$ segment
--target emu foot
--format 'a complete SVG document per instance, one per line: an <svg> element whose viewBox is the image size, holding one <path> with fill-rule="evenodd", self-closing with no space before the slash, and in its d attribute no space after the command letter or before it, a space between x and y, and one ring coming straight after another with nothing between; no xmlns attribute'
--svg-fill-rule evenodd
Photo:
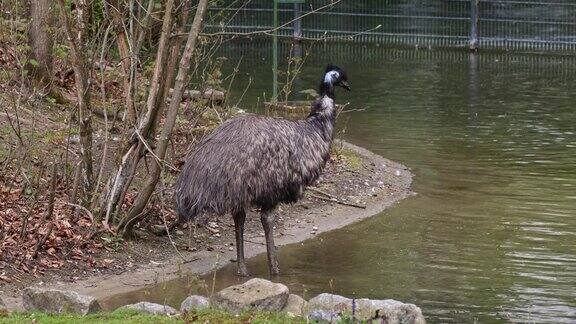
<svg viewBox="0 0 576 324"><path fill-rule="evenodd" d="M242 277L246 277L250 276L250 274L245 264L244 263L240 263L238 264L237 275Z"/></svg>

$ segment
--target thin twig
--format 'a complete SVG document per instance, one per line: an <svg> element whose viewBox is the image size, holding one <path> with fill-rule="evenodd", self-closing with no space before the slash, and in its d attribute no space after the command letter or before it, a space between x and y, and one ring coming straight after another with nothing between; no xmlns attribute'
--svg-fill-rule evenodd
<svg viewBox="0 0 576 324"><path fill-rule="evenodd" d="M217 36L222 36L226 35L237 36L245 36L261 34L269 34L287 26L292 24L293 22L301 19L307 16L323 10L334 6L343 0L336 0L318 8L306 13L283 24L277 27L265 30L240 33L228 32L204 33L199 34L202 36L210 36L208 37ZM174 34L173 36L182 36L182 34Z"/></svg>
<svg viewBox="0 0 576 324"><path fill-rule="evenodd" d="M161 217L163 221L166 231L166 232L171 244L184 263L186 260L179 250L178 249L170 234L170 230L166 220L163 214L162 213Z"/></svg>
<svg viewBox="0 0 576 324"><path fill-rule="evenodd" d="M73 203L67 202L62 202L66 205L67 205L79 208L85 212L90 219L93 224L94 222L94 217L92 213L86 208L84 206Z"/></svg>
<svg viewBox="0 0 576 324"><path fill-rule="evenodd" d="M35 247L34 251L32 255L32 258L36 258L40 249L46 242L52 232L54 224L54 222L50 222L48 228L47 232L37 243Z"/></svg>
<svg viewBox="0 0 576 324"><path fill-rule="evenodd" d="M54 205L56 189L57 179L57 168L58 166L55 160L53 163L53 167L51 177L52 177L51 182L49 196L48 208L47 212L43 218L42 221L50 220L52 217L54 209Z"/></svg>
<svg viewBox="0 0 576 324"><path fill-rule="evenodd" d="M317 188L310 187L306 188L311 191L313 191L324 195L331 198L336 199L337 199L337 197L331 194L321 190Z"/></svg>
<svg viewBox="0 0 576 324"><path fill-rule="evenodd" d="M345 202L334 198L327 198L320 196L312 194L309 194L309 196L315 198L326 201L337 203L343 205L359 208L364 209L367 207L365 206L352 203Z"/></svg>
<svg viewBox="0 0 576 324"><path fill-rule="evenodd" d="M247 239L244 239L244 242L248 242L250 243L262 245L266 245L265 243L252 241Z"/></svg>
<svg viewBox="0 0 576 324"><path fill-rule="evenodd" d="M147 142L142 136L139 131L135 127L134 132L137 136L146 149L154 158L160 167L164 164L174 171L178 172L179 170L166 161L159 158L150 147Z"/></svg>
<svg viewBox="0 0 576 324"><path fill-rule="evenodd" d="M23 218L22 225L20 233L20 240L22 240L25 238L27 225L28 224L28 220L30 216L37 204L40 196L38 194L34 195L36 196L34 201L30 207L29 211L26 214Z"/></svg>

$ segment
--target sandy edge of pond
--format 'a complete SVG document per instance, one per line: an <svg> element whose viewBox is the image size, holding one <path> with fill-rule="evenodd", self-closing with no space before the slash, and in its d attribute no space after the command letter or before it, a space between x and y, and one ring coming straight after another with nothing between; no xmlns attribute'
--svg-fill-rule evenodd
<svg viewBox="0 0 576 324"><path fill-rule="evenodd" d="M394 189L390 194L371 197L365 200L366 205L365 209L337 204L327 204L321 206L322 217L318 216L318 211L302 215L301 219L317 227L316 233L312 233L310 226L284 226L282 236L275 236L275 242L278 247L301 242L311 238L319 234L341 228L351 224L378 214L397 202L415 194L411 189L413 175L408 168L401 164L387 159L355 145L342 141L338 141L337 145L341 144L375 166L382 175L383 181L392 182ZM39 285L51 288L70 290L95 297L99 300L103 300L114 295L127 293L170 280L175 279L185 274L203 275L226 266L235 258L235 250L220 253L205 250L186 254L186 258L191 261L183 263L181 258L174 257L164 262L142 265L138 269L120 274L111 274L93 275L86 279L73 282L60 282L40 283ZM245 241L245 252L247 259L266 252L263 238L251 238L250 242ZM22 309L20 296L2 296L9 309ZM305 217L313 218L312 222Z"/></svg>

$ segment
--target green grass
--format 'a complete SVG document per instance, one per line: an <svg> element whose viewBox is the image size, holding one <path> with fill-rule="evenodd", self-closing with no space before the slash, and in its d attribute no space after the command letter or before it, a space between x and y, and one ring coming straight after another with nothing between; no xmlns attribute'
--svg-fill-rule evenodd
<svg viewBox="0 0 576 324"><path fill-rule="evenodd" d="M363 163L362 159L358 154L348 149L344 148L340 150L339 150L338 154L339 153L346 164L351 170L358 171L362 169Z"/></svg>
<svg viewBox="0 0 576 324"><path fill-rule="evenodd" d="M246 312L236 316L220 310L209 309L178 316L173 316L151 315L143 314L130 310L121 310L109 313L101 313L84 316L76 315L51 315L40 313L19 313L15 312L0 317L0 323L4 324L29 323L44 323L48 324L65 323L162 323L305 323L305 320L301 318L290 318L286 315L281 313L257 312Z"/></svg>

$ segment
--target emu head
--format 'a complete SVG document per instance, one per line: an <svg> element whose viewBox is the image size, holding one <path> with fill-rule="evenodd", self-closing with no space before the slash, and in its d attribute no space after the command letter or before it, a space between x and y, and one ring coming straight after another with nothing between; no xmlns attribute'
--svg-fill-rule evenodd
<svg viewBox="0 0 576 324"><path fill-rule="evenodd" d="M335 108L334 101L334 88L337 86L344 88L350 91L350 87L347 82L347 76L346 72L333 64L329 64L326 68L324 75L321 81L319 89L320 99L315 101L311 108L311 112L309 117L318 116L322 116L329 117L330 121L334 119ZM325 96L333 100L324 100Z"/></svg>
<svg viewBox="0 0 576 324"><path fill-rule="evenodd" d="M334 87L338 86L350 91L350 86L348 85L346 72L340 68L330 63L326 68L326 70L320 86L320 96L328 95L330 98L334 98Z"/></svg>

